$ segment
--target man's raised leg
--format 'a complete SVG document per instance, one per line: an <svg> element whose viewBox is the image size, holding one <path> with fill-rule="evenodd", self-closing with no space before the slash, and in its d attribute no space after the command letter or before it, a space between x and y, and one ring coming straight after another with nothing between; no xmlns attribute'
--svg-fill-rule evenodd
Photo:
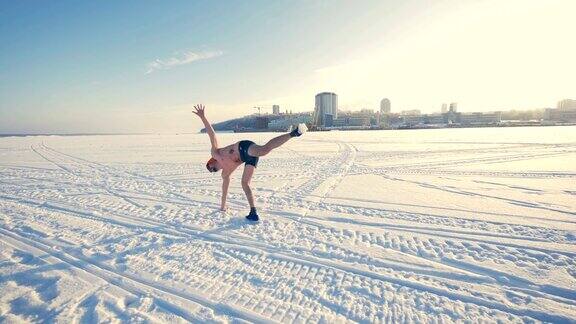
<svg viewBox="0 0 576 324"><path fill-rule="evenodd" d="M248 150L248 154L252 156L258 157L263 156L269 153L274 149L279 147L285 143L293 137L302 135L307 129L304 124L300 124L297 128L289 133L284 134L271 139L265 144L261 146L259 145L251 145Z"/></svg>

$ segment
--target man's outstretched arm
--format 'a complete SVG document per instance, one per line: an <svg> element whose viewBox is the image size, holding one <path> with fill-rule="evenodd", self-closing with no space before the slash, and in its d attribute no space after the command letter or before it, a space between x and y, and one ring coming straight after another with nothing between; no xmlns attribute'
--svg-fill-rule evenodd
<svg viewBox="0 0 576 324"><path fill-rule="evenodd" d="M216 136L213 128L207 119L205 115L205 108L206 107L201 104L193 106L195 109L194 113L199 116L203 123L205 127L206 131L209 136L211 143L212 148L211 150L213 155L216 154L216 150L218 149L218 144Z"/></svg>
<svg viewBox="0 0 576 324"><path fill-rule="evenodd" d="M226 202L228 191L229 186L230 182L230 174L224 173L223 171L222 176L223 181L222 184L222 189L221 206L221 210L224 211L227 209Z"/></svg>

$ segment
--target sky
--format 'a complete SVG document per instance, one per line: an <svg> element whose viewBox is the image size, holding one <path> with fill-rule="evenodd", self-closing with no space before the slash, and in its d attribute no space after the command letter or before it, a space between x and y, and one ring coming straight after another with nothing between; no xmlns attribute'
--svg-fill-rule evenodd
<svg viewBox="0 0 576 324"><path fill-rule="evenodd" d="M381 98L390 98L393 112L417 108L426 113L439 111L442 103L458 102L459 111L484 111L554 107L559 99L576 98L576 45L574 41L576 1L545 0L371 1L323 1L317 0L232 1L2 1L0 8L0 133L196 133L202 124L191 112L194 103L204 103L212 123L256 112L254 106L269 107L277 103L282 110L313 111L315 93L330 91L338 94L340 108L345 110L378 109Z"/></svg>

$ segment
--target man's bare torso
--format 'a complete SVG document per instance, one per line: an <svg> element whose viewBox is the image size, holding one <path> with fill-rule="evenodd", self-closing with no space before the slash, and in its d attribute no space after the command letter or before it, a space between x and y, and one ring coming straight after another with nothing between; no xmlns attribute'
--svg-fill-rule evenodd
<svg viewBox="0 0 576 324"><path fill-rule="evenodd" d="M242 164L240 157L239 148L239 142L217 149L217 153L216 156L213 156L219 163L221 165L223 173L230 173L235 170L238 166Z"/></svg>

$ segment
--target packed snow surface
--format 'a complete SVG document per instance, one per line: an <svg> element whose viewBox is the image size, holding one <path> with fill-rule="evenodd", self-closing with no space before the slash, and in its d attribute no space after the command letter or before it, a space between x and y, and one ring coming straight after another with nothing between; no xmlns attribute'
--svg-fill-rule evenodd
<svg viewBox="0 0 576 324"><path fill-rule="evenodd" d="M117 136L62 136L8 137L0 139L0 322L48 321L73 322L139 321L158 322L459 322L575 322L576 311L576 127L537 127L529 128L504 128L306 133L261 159L252 183L262 221L254 225L243 219L249 210L240 183L242 168L233 175L227 213L219 212L221 175L208 173L204 165L209 156L209 142L206 134ZM262 144L278 133L234 134L218 134L221 145L248 138Z"/></svg>

